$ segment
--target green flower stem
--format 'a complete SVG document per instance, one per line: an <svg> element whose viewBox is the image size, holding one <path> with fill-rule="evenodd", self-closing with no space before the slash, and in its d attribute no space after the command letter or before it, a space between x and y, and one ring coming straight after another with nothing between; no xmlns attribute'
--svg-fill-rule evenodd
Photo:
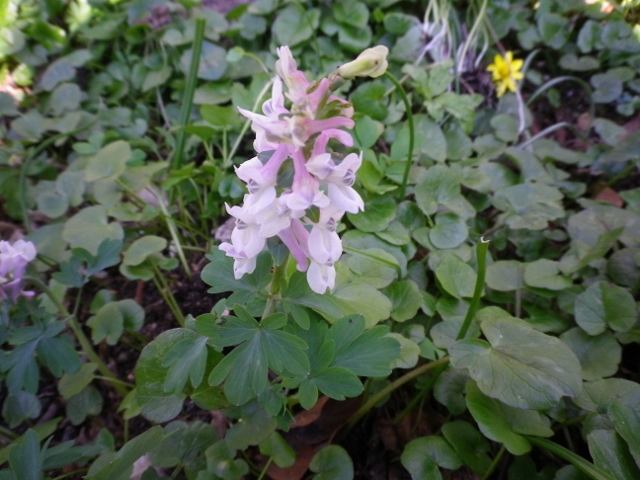
<svg viewBox="0 0 640 480"><path fill-rule="evenodd" d="M281 298L277 295L280 290L280 283L285 271L288 257L283 261L281 265L277 265L274 270L273 276L271 282L268 296L262 316L262 320L267 317L274 312L277 304L277 302Z"/></svg>
<svg viewBox="0 0 640 480"><path fill-rule="evenodd" d="M181 327L184 327L185 323L185 319L172 292L163 275L155 264L153 268L155 274L153 278L156 287L159 291Z"/></svg>
<svg viewBox="0 0 640 480"><path fill-rule="evenodd" d="M4 436L10 440L14 440L19 437L15 433L8 429L4 427L0 426L0 435Z"/></svg>
<svg viewBox="0 0 640 480"><path fill-rule="evenodd" d="M199 65L206 24L205 19L196 19L195 28L195 33L193 45L193 50L190 65L189 73L186 79L186 84L182 101L182 105L180 113L180 126L184 127L189 125L197 79ZM174 153L171 164L173 170L181 167L183 152L186 139L186 130L180 129L177 134Z"/></svg>
<svg viewBox="0 0 640 480"><path fill-rule="evenodd" d="M589 128L591 123L595 118L595 104L592 90L588 83L578 77L572 76L560 76L549 81L540 87L531 95L527 101L527 106L532 104L541 94L558 84L562 82L569 81L577 83L582 87L586 94L589 101Z"/></svg>
<svg viewBox="0 0 640 480"><path fill-rule="evenodd" d="M394 84L397 90L400 95L405 107L409 129L409 146L407 160L401 186L398 195L398 202L402 202L405 198L407 182L410 170L413 160L413 154L415 139L414 123L411 108L411 106L405 91L401 83L392 74L387 71L384 75Z"/></svg>
<svg viewBox="0 0 640 480"><path fill-rule="evenodd" d="M585 134L573 125L567 122L560 122L546 128L527 140L516 146L516 148L523 149L531 144L537 140L544 137L549 134L562 128L567 128L571 130L579 137L586 140Z"/></svg>
<svg viewBox="0 0 640 480"><path fill-rule="evenodd" d="M422 402L425 397L432 388L435 383L444 370L446 370L449 364L442 364L434 371L430 378L428 382L418 393L396 418L393 423L395 425L399 424L402 420L418 403Z"/></svg>
<svg viewBox="0 0 640 480"><path fill-rule="evenodd" d="M269 457L269 458L265 466L262 470L257 480L262 480L266 474L269 468L273 461L273 457Z"/></svg>
<svg viewBox="0 0 640 480"><path fill-rule="evenodd" d="M533 444L550 452L568 461L578 469L594 480L614 480L613 477L608 474L592 463L568 449L547 439L531 436L526 436L527 440Z"/></svg>
<svg viewBox="0 0 640 480"><path fill-rule="evenodd" d="M479 306L481 296L484 290L486 267L486 257L489 245L489 240L485 241L482 236L480 240L477 244L476 251L478 270L475 288L472 300L462 326L455 340L460 340L465 337L472 321Z"/></svg>
<svg viewBox="0 0 640 480"><path fill-rule="evenodd" d="M349 421L347 428L350 429L380 401L385 397L411 380L425 373L443 365L447 365L451 358L447 356L438 360L425 364L410 371L402 376L368 399L366 403L362 405Z"/></svg>
<svg viewBox="0 0 640 480"><path fill-rule="evenodd" d="M500 448L500 449L498 453L491 463L487 470L484 474L481 480L487 480L492 477L491 476L499 464L503 457L505 453L506 449L504 445Z"/></svg>
<svg viewBox="0 0 640 480"><path fill-rule="evenodd" d="M81 347L83 352L91 362L96 364L98 369L104 377L122 397L127 396L128 390L96 353L89 340L84 333L75 316L70 314L68 311L51 290L41 281L34 277L24 277L24 280L32 283L45 293L58 310L61 315L66 318L69 326L76 337Z"/></svg>
<svg viewBox="0 0 640 480"><path fill-rule="evenodd" d="M123 385L131 389L135 388L135 385L128 382L124 381L118 379L118 380L111 379L103 376L97 375L93 377L100 380L105 380L110 382L117 383L121 385Z"/></svg>

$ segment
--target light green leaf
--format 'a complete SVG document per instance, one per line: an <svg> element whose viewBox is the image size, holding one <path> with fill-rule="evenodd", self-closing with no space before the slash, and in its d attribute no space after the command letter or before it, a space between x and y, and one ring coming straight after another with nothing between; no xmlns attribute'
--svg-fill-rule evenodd
<svg viewBox="0 0 640 480"><path fill-rule="evenodd" d="M131 159L132 153L131 148L128 142L122 140L118 140L107 145L89 159L85 172L85 181L92 182L101 179L108 178L114 180L120 176L125 170L127 162Z"/></svg>
<svg viewBox="0 0 640 480"><path fill-rule="evenodd" d="M486 274L486 282L489 287L495 290L502 291L509 291L518 290L524 288L524 278L525 264L514 260L504 260L495 262L487 267Z"/></svg>
<svg viewBox="0 0 640 480"><path fill-rule="evenodd" d="M422 304L423 298L416 283L410 280L402 280L393 283L381 291L392 301L391 317L395 320L401 322L411 319L416 315Z"/></svg>
<svg viewBox="0 0 640 480"><path fill-rule="evenodd" d="M435 218L435 226L429 231L429 237L433 245L440 249L452 249L457 247L467 239L468 235L468 229L465 221L457 215L453 213L438 213Z"/></svg>
<svg viewBox="0 0 640 480"><path fill-rule="evenodd" d="M427 437L421 437L411 441L406 445L401 457L401 463L409 472L414 480L442 480L442 475L438 467L454 470L462 466L462 462L449 443L441 437L435 436L429 436Z"/></svg>
<svg viewBox="0 0 640 480"><path fill-rule="evenodd" d="M620 401L614 401L609 408L608 415L613 422L618 433L628 444L630 452L634 459L637 466L640 467L640 412L632 407Z"/></svg>
<svg viewBox="0 0 640 480"><path fill-rule="evenodd" d="M272 26L272 33L278 44L292 47L311 38L315 29L317 29L319 24L320 12L318 9L307 9L295 4L291 4L279 12Z"/></svg>
<svg viewBox="0 0 640 480"><path fill-rule="evenodd" d="M625 379L617 378L610 378L585 383L583 390L579 397L573 400L579 407L590 412L606 412L615 401L620 401L627 405L631 406L635 411L640 411L640 384Z"/></svg>
<svg viewBox="0 0 640 480"><path fill-rule="evenodd" d="M467 264L461 260L455 255L448 255L435 269L436 278L445 291L456 298L471 297L473 296L477 275L475 271Z"/></svg>
<svg viewBox="0 0 640 480"><path fill-rule="evenodd" d="M128 248L124 255L122 264L130 266L136 266L142 264L148 257L165 249L167 245L167 241L163 238L152 235L148 235L135 240Z"/></svg>
<svg viewBox="0 0 640 480"><path fill-rule="evenodd" d="M503 316L484 320L480 325L482 330L489 342L477 339L460 340L449 348L452 365L457 368L466 368L472 378L477 381L480 389L486 394L516 408L542 409L554 407L563 396L576 397L580 394L582 386L580 363L571 350L561 341L535 330L527 323L516 318ZM509 385L508 390L503 387Z"/></svg>
<svg viewBox="0 0 640 480"><path fill-rule="evenodd" d="M260 454L273 458L275 464L281 468L286 468L291 466L294 464L296 457L294 450L286 442L279 433L273 432L268 438L259 444Z"/></svg>
<svg viewBox="0 0 640 480"><path fill-rule="evenodd" d="M640 478L640 469L635 463L627 445L621 437L614 430L593 430L587 435L587 439L589 446L589 450L596 466L609 473L617 480L634 480Z"/></svg>
<svg viewBox="0 0 640 480"><path fill-rule="evenodd" d="M622 352L622 348L611 332L605 332L596 336L592 336L588 334L581 329L577 327L562 334L560 338L574 353L580 361L582 369L582 377L586 380L595 380L614 375L617 371L621 360Z"/></svg>
<svg viewBox="0 0 640 480"><path fill-rule="evenodd" d="M401 350L399 357L392 363L392 368L412 368L416 366L420 355L420 346L412 340L398 333L389 333L388 336L395 339L400 344Z"/></svg>
<svg viewBox="0 0 640 480"><path fill-rule="evenodd" d="M390 194L385 196L377 196L367 202L367 208L362 212L356 214L348 213L347 216L357 229L364 232L379 232L385 230L389 225L395 216L397 203Z"/></svg>
<svg viewBox="0 0 640 480"><path fill-rule="evenodd" d="M354 472L352 460L346 451L341 447L337 445L329 445L318 452L313 458L309 465L310 471L317 473L312 477L316 480L351 480L354 476Z"/></svg>
<svg viewBox="0 0 640 480"><path fill-rule="evenodd" d="M460 420L455 420L445 423L442 427L442 433L446 439L453 447L459 458L470 468L476 473L482 475L489 467L491 463L491 459L488 454L491 450L491 446L487 440L477 429L467 422Z"/></svg>
<svg viewBox="0 0 640 480"><path fill-rule="evenodd" d="M162 367L169 367L165 381L163 386L164 390L179 395L184 389L189 380L194 389L198 387L202 381L207 361L207 337L201 336L188 329L183 338L173 344L166 353L162 363Z"/></svg>
<svg viewBox="0 0 640 480"><path fill-rule="evenodd" d="M565 289L570 287L572 283L569 279L559 274L560 271L558 262L546 259L541 259L525 264L524 273L524 281L527 286L557 291Z"/></svg>
<svg viewBox="0 0 640 480"><path fill-rule="evenodd" d="M549 428L550 423L548 418L536 411L510 407L497 400L485 396L471 379L467 384L466 389L467 393L466 400L469 410L476 421L481 431L487 438L504 444L507 450L514 455L521 455L531 450L531 443L522 435L530 435L546 437L552 437L553 431Z"/></svg>
<svg viewBox="0 0 640 480"><path fill-rule="evenodd" d="M66 400L77 394L87 386L94 378L94 372L98 366L93 363L85 363L78 372L71 374L64 374L58 383L58 391Z"/></svg>
<svg viewBox="0 0 640 480"><path fill-rule="evenodd" d="M66 221L62 234L64 240L68 242L72 248L80 247L86 249L93 255L97 255L98 249L104 239L121 240L124 238L124 232L122 226L117 222L108 223L107 216L107 208L100 205L85 208L81 210Z"/></svg>
<svg viewBox="0 0 640 480"><path fill-rule="evenodd" d="M632 295L625 289L607 282L595 282L586 290L575 298L575 318L579 326L591 335L602 334L608 325L613 331L624 332L629 331L637 321L638 316L635 302Z"/></svg>
<svg viewBox="0 0 640 480"><path fill-rule="evenodd" d="M174 344L187 337L191 337L195 334L185 329L174 329L162 333L144 348L137 363L135 373L137 389L137 401L144 416L155 422L166 422L172 420L180 413L184 399L184 395L165 391L164 387L168 371L162 364L165 354Z"/></svg>

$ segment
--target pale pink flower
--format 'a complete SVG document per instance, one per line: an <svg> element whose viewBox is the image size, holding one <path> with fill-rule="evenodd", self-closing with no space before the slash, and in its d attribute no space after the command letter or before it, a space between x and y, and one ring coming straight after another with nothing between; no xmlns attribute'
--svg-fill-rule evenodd
<svg viewBox="0 0 640 480"><path fill-rule="evenodd" d="M352 213L356 213L360 210L364 210L364 204L362 199L358 193L352 187L355 182L356 172L362 164L362 156L354 153L350 154L346 157L337 165L333 162L331 155L325 153L314 157L306 163L306 169L320 180L328 184L328 196L332 204L339 209Z"/></svg>
<svg viewBox="0 0 640 480"><path fill-rule="evenodd" d="M13 244L6 241L0 241L0 299L4 299L11 298L14 303L21 296L30 297L34 295L34 291L23 291L23 277L29 263L35 259L37 253L34 243L20 239Z"/></svg>

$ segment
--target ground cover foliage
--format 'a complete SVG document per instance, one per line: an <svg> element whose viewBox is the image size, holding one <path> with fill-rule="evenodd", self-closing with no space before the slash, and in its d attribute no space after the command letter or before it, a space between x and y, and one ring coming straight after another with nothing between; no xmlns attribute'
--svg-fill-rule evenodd
<svg viewBox="0 0 640 480"><path fill-rule="evenodd" d="M640 285L640 30L635 2L528 1L307 1L257 0L253 2L131 1L0 1L0 229L4 242L0 255L1 480L82 478L109 479L365 478L462 479L640 479L640 402L638 292ZM258 112L272 90L277 48L286 45L309 80L321 79L375 44L389 47L387 76L347 79L336 92L353 107L353 147L332 143L336 158L363 152L354 187L364 201L364 211L346 213L337 227L344 252L335 265L335 281L329 293L314 292L281 243L270 239L251 272L236 278L233 260L216 247L232 235L225 204L240 205L247 190L232 168L254 157L252 124L237 109ZM33 258L20 240L32 242L38 255Z"/></svg>

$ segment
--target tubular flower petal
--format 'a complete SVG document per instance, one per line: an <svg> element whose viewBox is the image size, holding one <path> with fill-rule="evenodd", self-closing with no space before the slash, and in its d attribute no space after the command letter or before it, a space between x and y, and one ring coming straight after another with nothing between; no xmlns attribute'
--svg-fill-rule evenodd
<svg viewBox="0 0 640 480"><path fill-rule="evenodd" d="M13 244L6 241L0 241L0 298L5 300L9 298L15 303L19 296L30 297L34 295L34 292L23 290L23 277L29 263L35 259L36 255L36 250L35 245L31 242L20 239Z"/></svg>

